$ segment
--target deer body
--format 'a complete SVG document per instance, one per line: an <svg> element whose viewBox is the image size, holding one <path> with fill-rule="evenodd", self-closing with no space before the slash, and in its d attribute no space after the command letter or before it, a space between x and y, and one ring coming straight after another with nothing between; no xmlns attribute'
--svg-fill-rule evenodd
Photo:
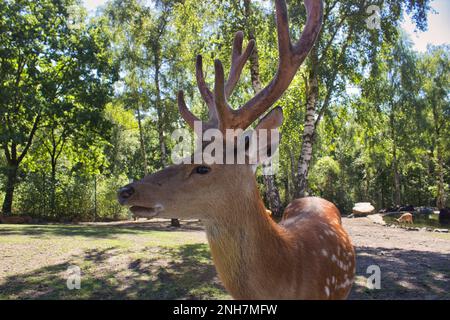
<svg viewBox="0 0 450 320"><path fill-rule="evenodd" d="M413 215L410 213L405 213L403 214L396 220L400 223L404 222L407 223L411 223L412 225L413 221Z"/></svg>
<svg viewBox="0 0 450 320"><path fill-rule="evenodd" d="M342 226L338 209L331 202L318 198L306 198L294 200L286 209L281 223L277 224L271 219L260 197L255 177L255 165L251 159L256 159L258 164L266 162L277 146L275 133L284 120L281 107L276 107L260 118L286 90L314 43L321 26L323 8L321 0L304 0L308 16L304 30L298 42L293 45L290 39L286 3L282 0L275 0L279 52L280 58L277 73L269 84L239 109L231 109L227 101L238 81L241 72L255 45L254 41L249 41L247 48L242 50L243 32L237 32L234 40L230 73L226 82L222 64L219 60L215 61L215 84L212 92L204 80L201 55L197 57L196 76L199 90L209 110L209 121L202 122L187 108L182 91L178 95L179 110L183 118L193 130L196 122L202 123L202 134L212 128L225 136L225 144L246 135L241 133L259 118L259 123L251 133L251 137L256 137L258 153L246 143L244 151L234 147L223 152L223 158L230 154L244 156L245 162L224 163L204 161L203 155L212 143L203 141L190 159L202 159L200 163L189 162L171 166L128 185L119 190L119 203L130 206L130 210L136 215L149 217L184 218L197 218L204 222L215 266L223 283L233 297L239 299L346 299L352 284L355 270L355 253L348 236ZM228 129L237 129L234 136L224 135Z"/></svg>
<svg viewBox="0 0 450 320"><path fill-rule="evenodd" d="M284 218L280 224L275 223L265 212L265 208L257 190L255 180L255 196L244 199L233 198L234 206L230 206L228 215L237 219L230 219L205 221L207 235L213 259L220 278L233 297L239 299L343 299L347 297L353 282L355 263L354 250L346 233L341 227L339 212L333 204L325 200L313 197L294 200L285 211Z"/></svg>

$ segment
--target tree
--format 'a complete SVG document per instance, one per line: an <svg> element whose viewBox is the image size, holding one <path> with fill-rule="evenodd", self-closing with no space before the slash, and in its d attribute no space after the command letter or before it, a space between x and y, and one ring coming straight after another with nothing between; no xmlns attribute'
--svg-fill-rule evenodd
<svg viewBox="0 0 450 320"><path fill-rule="evenodd" d="M371 30L366 23L368 17L365 4L343 3L339 1L331 0L325 2L324 19L323 27L315 46L310 53L309 62L304 74L306 95L305 102L305 113L302 137L302 146L297 165L296 180L296 196L301 197L306 195L308 187L308 175L313 153L313 148L317 127L325 113L327 113L331 102L339 96L345 93L346 84L359 78L364 71L364 66L370 63L376 56L382 42L394 43L397 36L397 29L399 18L403 12L412 12L417 25L420 30L426 27L426 13L429 9L429 1L406 1L402 2L394 1L383 2L378 4L382 11L380 30L375 29ZM295 19L305 16L302 10L293 9Z"/></svg>
<svg viewBox="0 0 450 320"><path fill-rule="evenodd" d="M173 9L178 1L157 1L154 7L147 6L143 3L132 0L128 1L118 0L111 3L107 9L110 21L115 30L117 44L120 49L117 53L121 59L126 89L122 97L128 106L135 109L137 114L140 136L141 153L143 161L144 175L148 173L148 160L144 129L145 125L143 119L145 114L155 114L156 118L154 128L157 133L160 158L160 167L168 166L169 162L169 151L164 133L173 129L174 108L169 107L174 101L167 97L168 86L164 70L169 70L174 60L172 53L177 44L173 41L168 25L173 17ZM172 226L179 226L178 220L172 220Z"/></svg>
<svg viewBox="0 0 450 320"><path fill-rule="evenodd" d="M450 46L429 47L427 53L422 57L420 71L423 81L423 93L426 106L431 110L430 125L432 129L433 145L436 167L436 206L440 209L444 207L446 203L448 188L444 181L445 171L444 159L445 151L449 149L448 138L450 131L450 98L448 90L450 83L450 61L449 52Z"/></svg>
<svg viewBox="0 0 450 320"><path fill-rule="evenodd" d="M3 17L0 23L1 35L0 59L1 63L0 94L2 102L0 106L0 118L4 125L0 129L0 144L7 160L5 196L2 211L7 214L11 213L14 193L19 167L29 151L38 130L47 125L54 119L65 116L79 103L95 108L101 108L109 94L114 77L111 61L105 50L108 40L102 30L94 26L87 26L83 23L85 17L72 0L55 2L47 1L31 2L27 1L1 2L0 13ZM71 14L75 10L77 14Z"/></svg>
<svg viewBox="0 0 450 320"><path fill-rule="evenodd" d="M266 197L269 207L274 215L278 217L282 217L282 205L278 189L275 183L275 175L264 175L263 179L266 192ZM257 43L249 59L250 65L250 70L252 87L255 95L263 88L260 77L260 71L258 49L257 48ZM244 14L243 24L248 35L249 40L257 40L254 24L256 24L257 20L252 11L250 0L244 0L243 8Z"/></svg>

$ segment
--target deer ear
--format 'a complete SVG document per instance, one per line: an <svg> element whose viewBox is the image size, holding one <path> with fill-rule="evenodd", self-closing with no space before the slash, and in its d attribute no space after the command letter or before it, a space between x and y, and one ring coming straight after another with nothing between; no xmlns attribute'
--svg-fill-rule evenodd
<svg viewBox="0 0 450 320"><path fill-rule="evenodd" d="M280 139L278 129L281 125L283 121L283 113L281 107L276 107L269 112L266 116L262 118L256 127L253 131L250 145L248 146L247 153L250 159L250 163L255 164L254 168L256 171L256 165L267 163L275 153L278 147Z"/></svg>

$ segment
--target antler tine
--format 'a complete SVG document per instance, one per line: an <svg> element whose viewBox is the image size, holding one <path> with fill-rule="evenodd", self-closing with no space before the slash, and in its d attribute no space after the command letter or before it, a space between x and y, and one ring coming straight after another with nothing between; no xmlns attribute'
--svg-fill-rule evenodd
<svg viewBox="0 0 450 320"><path fill-rule="evenodd" d="M249 42L243 54L242 53L242 47L244 35L243 31L238 31L235 35L233 44L231 64L230 71L225 87L225 94L227 98L229 98L239 80L241 73L246 62L253 51L255 44L255 42L252 38Z"/></svg>
<svg viewBox="0 0 450 320"><path fill-rule="evenodd" d="M226 98L225 90L225 86L224 71L223 66L220 60L216 59L214 62L215 72L214 100L214 104L216 109L217 115L217 120L219 129L226 129L229 121L232 110L228 105Z"/></svg>
<svg viewBox="0 0 450 320"><path fill-rule="evenodd" d="M238 110L234 110L229 107L227 100L235 87L245 64L254 49L255 43L252 39L242 54L243 32L237 32L234 39L231 65L229 77L225 83L223 67L220 60L215 60L215 79L214 94L210 91L205 81L202 68L202 57L198 55L196 66L196 77L199 90L209 109L209 121L204 128L210 128L215 127L221 130L228 129L245 129L250 125L274 103L278 100L290 84L300 66L313 46L321 28L322 23L323 7L322 0L304 0L307 13L307 21L302 34L298 42L292 45L289 33L287 6L285 0L275 0L276 10L276 18L278 38L279 60L278 69L272 81L261 91ZM195 121L201 121L190 112L185 103L183 94L181 90L178 95L178 103L181 115L192 128Z"/></svg>
<svg viewBox="0 0 450 320"><path fill-rule="evenodd" d="M184 91L180 90L177 97L179 109L181 115L188 125L193 129L194 129L194 122L196 121L200 121L200 119L195 116L188 108L185 102L184 95Z"/></svg>
<svg viewBox="0 0 450 320"><path fill-rule="evenodd" d="M242 108L238 110L237 121L239 122L236 127L246 128L269 108L273 103L277 101L288 87L300 66L313 46L321 28L322 23L323 7L322 0L303 0L307 11L307 21L303 32L298 42L294 45L291 44L289 33L288 17L286 4L285 0L276 0L276 19L278 36L279 62L277 73L271 82L255 96L245 104Z"/></svg>
<svg viewBox="0 0 450 320"><path fill-rule="evenodd" d="M299 60L295 63L301 64L307 56L312 48L321 29L323 16L323 5L322 0L305 0L304 3L308 14L307 18L307 22L299 40L293 47L294 59Z"/></svg>
<svg viewBox="0 0 450 320"><path fill-rule="evenodd" d="M202 59L202 55L198 55L196 61L196 75L197 85L201 95L203 99L207 105L209 110L209 114L210 118L215 117L216 117L216 113L214 105L214 98L212 93L208 87L204 78Z"/></svg>

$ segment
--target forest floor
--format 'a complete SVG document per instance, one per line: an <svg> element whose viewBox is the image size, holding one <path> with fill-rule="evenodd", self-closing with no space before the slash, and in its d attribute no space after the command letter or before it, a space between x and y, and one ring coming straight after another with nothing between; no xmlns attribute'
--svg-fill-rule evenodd
<svg viewBox="0 0 450 320"><path fill-rule="evenodd" d="M231 299L220 283L213 266L203 227L196 221L183 221L180 229L169 228L167 220L141 220L137 222L126 222L68 225L0 225L0 299ZM344 219L343 223L351 236L357 252L357 277L349 299L450 299L450 234L442 234L389 228L375 224L366 218ZM369 265L379 265L381 272L381 289L367 289L366 282L370 274L366 272ZM68 290L67 285L68 267L74 265L81 268L81 289Z"/></svg>

